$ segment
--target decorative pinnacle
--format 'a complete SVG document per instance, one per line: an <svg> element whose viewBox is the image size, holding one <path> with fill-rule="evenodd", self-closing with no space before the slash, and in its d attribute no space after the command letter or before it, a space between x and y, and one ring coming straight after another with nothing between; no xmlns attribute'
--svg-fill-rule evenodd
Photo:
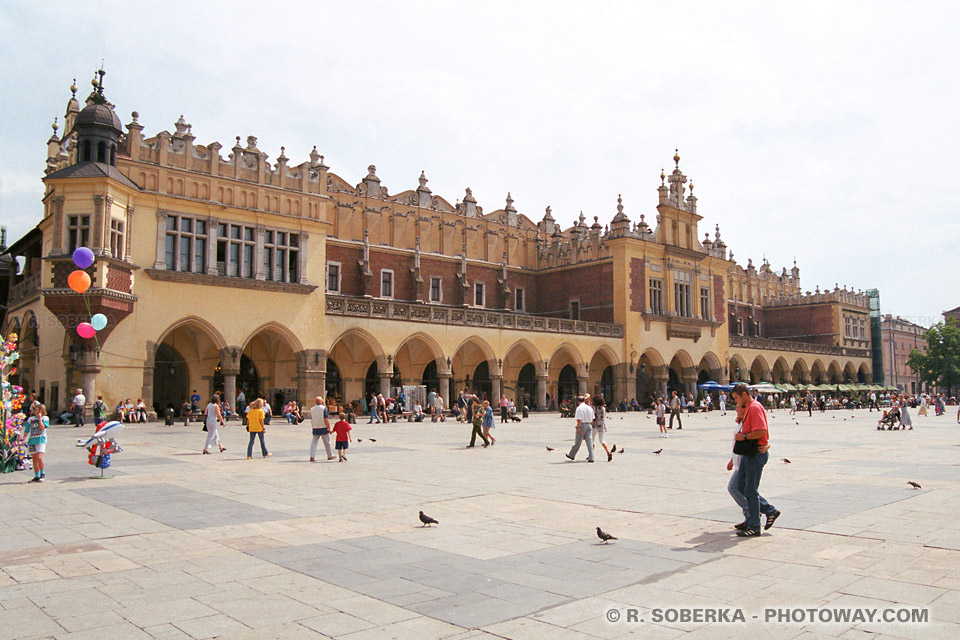
<svg viewBox="0 0 960 640"><path fill-rule="evenodd" d="M54 124L53 122L52 127L54 134L55 136L59 128L58 121L58 120L55 116Z"/></svg>
<svg viewBox="0 0 960 640"><path fill-rule="evenodd" d="M72 85L71 84L70 89L72 93L74 98L75 98L78 88L76 84L76 80L74 77Z"/></svg>
<svg viewBox="0 0 960 640"><path fill-rule="evenodd" d="M426 187L428 180L425 175L425 171L423 170L422 170L418 180L419 182L419 186L422 188Z"/></svg>
<svg viewBox="0 0 960 640"><path fill-rule="evenodd" d="M618 215L623 213L622 194L618 194L618 200L617 209Z"/></svg>
<svg viewBox="0 0 960 640"><path fill-rule="evenodd" d="M663 186L665 183L665 172L663 168L662 167L660 176L661 178L661 182Z"/></svg>
<svg viewBox="0 0 960 640"><path fill-rule="evenodd" d="M675 155L673 158L675 162L677 170L678 168L679 170L679 165L680 157L678 151L678 149L675 149Z"/></svg>

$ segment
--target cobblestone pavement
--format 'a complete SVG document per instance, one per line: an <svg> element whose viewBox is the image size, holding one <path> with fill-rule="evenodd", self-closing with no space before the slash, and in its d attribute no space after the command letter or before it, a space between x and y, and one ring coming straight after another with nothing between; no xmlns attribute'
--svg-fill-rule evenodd
<svg viewBox="0 0 960 640"><path fill-rule="evenodd" d="M661 440L647 414L610 414L608 440L626 451L590 464L565 460L575 423L540 414L520 424L497 425L495 447L467 449L468 427L455 423L356 425L348 462L307 462L310 424L272 424L266 434L272 457L245 459L247 433L235 421L222 431L226 453L201 456L201 426L130 425L120 437L125 451L114 456L109 479L98 480L75 441L91 429L51 428L45 484L32 484L26 471L0 476L0 639L257 638L551 638L950 638L960 638L960 430L954 410L945 417L914 417L915 431L876 432L876 414L865 411L793 416L781 410L770 417L773 447L760 489L784 515L760 538L736 539L731 524L742 520L726 489L733 420L717 413L684 416L684 428ZM764 622L767 608L828 610L926 609L927 623L839 622ZM742 611L745 621L724 623L677 619L685 608L702 617L706 610ZM603 545L594 535L597 525L620 539ZM421 508L441 524L422 528L416 514Z"/></svg>

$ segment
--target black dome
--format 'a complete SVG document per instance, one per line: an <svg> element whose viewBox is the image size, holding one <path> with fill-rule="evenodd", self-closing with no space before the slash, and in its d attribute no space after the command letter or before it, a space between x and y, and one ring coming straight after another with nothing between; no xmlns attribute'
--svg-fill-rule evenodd
<svg viewBox="0 0 960 640"><path fill-rule="evenodd" d="M108 127L112 129L117 133L122 133L122 125L120 119L109 105L105 104L98 104L94 103L88 105L80 111L75 122L75 128L87 125L102 126Z"/></svg>

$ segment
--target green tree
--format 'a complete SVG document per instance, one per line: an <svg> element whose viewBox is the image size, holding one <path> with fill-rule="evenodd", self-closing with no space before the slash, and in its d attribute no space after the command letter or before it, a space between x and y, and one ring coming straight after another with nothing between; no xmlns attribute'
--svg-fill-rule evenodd
<svg viewBox="0 0 960 640"><path fill-rule="evenodd" d="M908 356L907 365L926 383L952 391L960 384L960 329L955 318L948 317L946 323L938 323L925 332L924 337L927 343L926 353L914 348Z"/></svg>

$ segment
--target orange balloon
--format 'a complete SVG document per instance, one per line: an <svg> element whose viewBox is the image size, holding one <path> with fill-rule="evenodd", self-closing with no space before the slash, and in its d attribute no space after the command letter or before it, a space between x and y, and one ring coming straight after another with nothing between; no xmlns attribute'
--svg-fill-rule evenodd
<svg viewBox="0 0 960 640"><path fill-rule="evenodd" d="M68 277L68 286L74 291L83 294L91 285L91 278L85 271L79 270L74 270Z"/></svg>

